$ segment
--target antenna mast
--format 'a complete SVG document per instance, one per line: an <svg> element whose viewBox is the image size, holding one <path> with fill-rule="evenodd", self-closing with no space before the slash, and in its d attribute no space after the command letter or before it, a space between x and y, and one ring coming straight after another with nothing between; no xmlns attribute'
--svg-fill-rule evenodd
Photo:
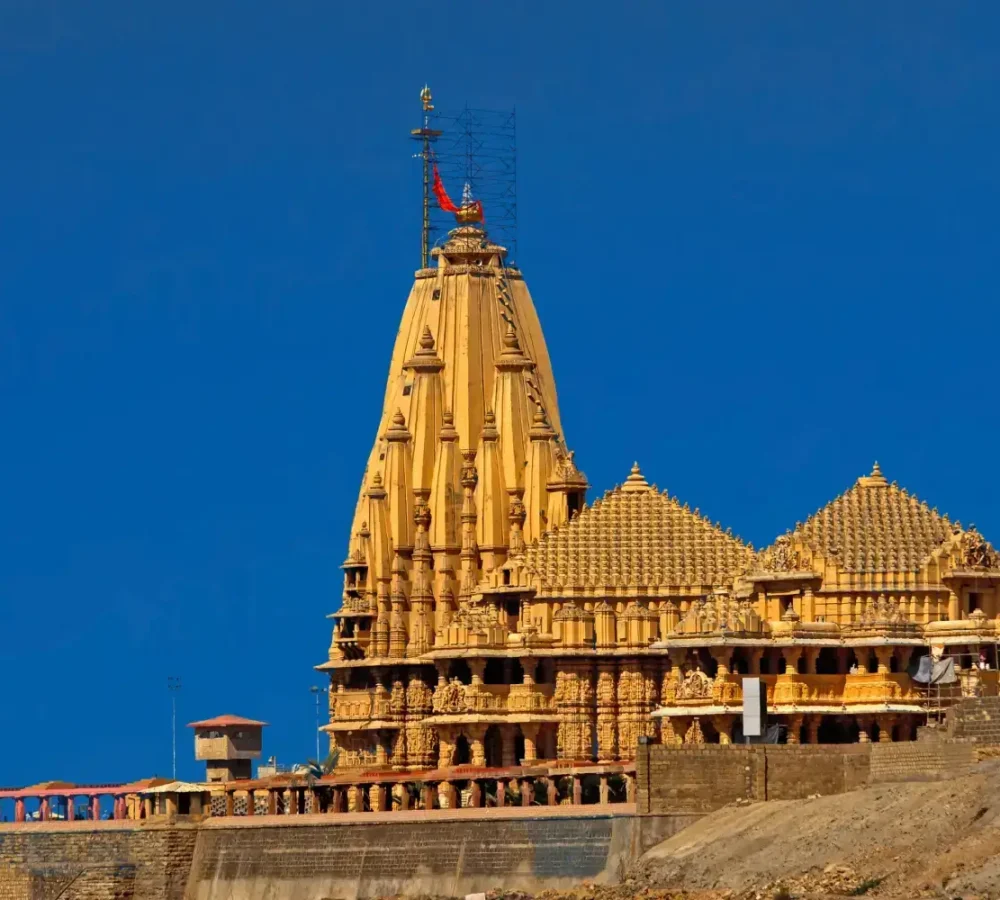
<svg viewBox="0 0 1000 900"><path fill-rule="evenodd" d="M430 195L431 145L443 132L430 128L430 114L434 109L432 102L432 94L426 83L420 94L420 98L424 115L423 128L411 129L411 138L422 143L422 148L420 154L415 154L413 158L421 158L423 170L423 210L421 244L421 268L427 268L429 264L430 225Z"/></svg>

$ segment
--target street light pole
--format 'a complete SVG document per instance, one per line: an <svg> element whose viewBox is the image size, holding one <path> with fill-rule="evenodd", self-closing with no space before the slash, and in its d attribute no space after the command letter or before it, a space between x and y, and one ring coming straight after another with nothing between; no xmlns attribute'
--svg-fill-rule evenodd
<svg viewBox="0 0 1000 900"><path fill-rule="evenodd" d="M172 716L172 777L175 782L177 779L177 755L176 732L176 700L177 694L181 689L181 678L178 676L167 676L167 688L171 698Z"/></svg>
<svg viewBox="0 0 1000 900"><path fill-rule="evenodd" d="M320 727L320 695L327 693L328 689L319 687L314 685L310 687L310 692L314 694L315 699L316 751L316 759L317 763L321 763L320 754L320 737L319 733Z"/></svg>

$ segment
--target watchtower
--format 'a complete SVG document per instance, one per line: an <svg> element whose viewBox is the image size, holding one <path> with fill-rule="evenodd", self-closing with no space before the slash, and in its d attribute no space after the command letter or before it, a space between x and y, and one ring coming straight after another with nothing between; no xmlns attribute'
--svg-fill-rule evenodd
<svg viewBox="0 0 1000 900"><path fill-rule="evenodd" d="M251 760L260 758L262 745L262 730L268 723L232 715L224 715L188 724L195 730L195 758L206 762L206 782L220 782L252 778Z"/></svg>

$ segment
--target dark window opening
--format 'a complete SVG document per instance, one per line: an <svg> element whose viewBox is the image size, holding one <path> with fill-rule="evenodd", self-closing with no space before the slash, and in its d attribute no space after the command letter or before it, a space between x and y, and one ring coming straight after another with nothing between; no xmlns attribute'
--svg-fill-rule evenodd
<svg viewBox="0 0 1000 900"><path fill-rule="evenodd" d="M567 495L568 511L569 515L571 516L579 511L582 505L582 496L578 493L572 493Z"/></svg>
<svg viewBox="0 0 1000 900"><path fill-rule="evenodd" d="M403 396L410 396L412 389L412 384L405 384L403 390Z"/></svg>
<svg viewBox="0 0 1000 900"><path fill-rule="evenodd" d="M817 674L827 675L838 674L838 657L837 648L831 647L825 647L821 649L817 658L816 669Z"/></svg>
<svg viewBox="0 0 1000 900"><path fill-rule="evenodd" d="M975 611L982 609L981 594L974 592L970 592L968 596L968 610L970 614Z"/></svg>
<svg viewBox="0 0 1000 900"><path fill-rule="evenodd" d="M456 741L454 755L454 765L466 765L470 763L471 756L469 743L465 735L459 735Z"/></svg>
<svg viewBox="0 0 1000 900"><path fill-rule="evenodd" d="M432 299L436 301L440 299L441 294L441 290L439 288L433 290Z"/></svg>
<svg viewBox="0 0 1000 900"><path fill-rule="evenodd" d="M791 610L793 609L793 599L790 597L783 597L780 599L781 607L780 605L782 617Z"/></svg>
<svg viewBox="0 0 1000 900"><path fill-rule="evenodd" d="M467 685L471 683L471 671L467 662L463 659L455 659L450 662L448 674L449 679L454 678L458 678L462 683Z"/></svg>
<svg viewBox="0 0 1000 900"><path fill-rule="evenodd" d="M483 679L485 684L493 684L497 685L506 683L505 673L504 660L499 658L489 658L486 663Z"/></svg>
<svg viewBox="0 0 1000 900"><path fill-rule="evenodd" d="M504 569L502 573L503 586L510 586L511 582L511 575L510 570Z"/></svg>

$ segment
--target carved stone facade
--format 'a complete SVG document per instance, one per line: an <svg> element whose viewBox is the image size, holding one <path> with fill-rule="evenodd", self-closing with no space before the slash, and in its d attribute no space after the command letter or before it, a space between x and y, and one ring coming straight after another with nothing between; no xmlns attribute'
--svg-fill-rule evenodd
<svg viewBox="0 0 1000 900"><path fill-rule="evenodd" d="M886 479L879 468L760 553L680 500L648 483L637 464L622 484L586 506L587 483L562 433L553 377L538 318L523 279L475 223L464 223L433 254L437 266L417 272L393 353L381 422L360 487L328 660L320 666L331 678L329 735L342 767L411 770L462 765L498 766L536 759L630 761L640 740L728 742L737 739L744 674L762 678L772 715L788 741L908 738L928 707L928 692L907 674L922 654L952 654L969 670L968 653L989 647L991 670L978 669L976 691L995 692L1000 588L1000 555L973 527L963 529Z"/></svg>

